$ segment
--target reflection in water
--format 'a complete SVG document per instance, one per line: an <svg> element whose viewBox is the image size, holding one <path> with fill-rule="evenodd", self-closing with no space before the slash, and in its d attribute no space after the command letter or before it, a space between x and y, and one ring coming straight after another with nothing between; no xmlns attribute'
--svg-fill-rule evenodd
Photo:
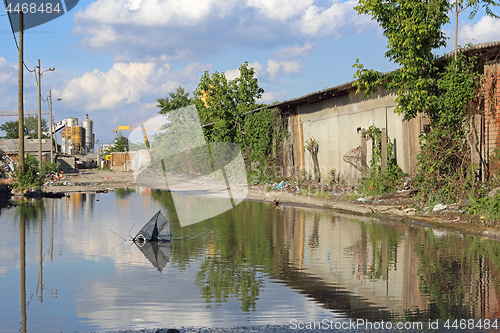
<svg viewBox="0 0 500 333"><path fill-rule="evenodd" d="M256 202L245 202L211 220L181 228L169 192L153 191L141 194L139 190L107 194L75 194L69 198L40 200L3 210L0 222L5 238L0 244L0 284L7 289L0 302L0 321L6 330L19 330L23 332L126 329L185 326L232 326L244 322L254 324L287 324L290 320L319 321L323 319L358 318L373 320L420 320L454 318L491 318L500 316L500 242L443 234L431 229L335 213L329 210L300 209L283 206L278 207ZM122 239L135 232L160 208L171 220L173 242L147 243L142 248Z"/></svg>
<svg viewBox="0 0 500 333"><path fill-rule="evenodd" d="M144 255L153 265L157 270L161 272L165 266L170 260L171 254L171 242L153 241L147 241L143 242L133 242L140 250Z"/></svg>
<svg viewBox="0 0 500 333"><path fill-rule="evenodd" d="M21 314L21 332L27 332L27 320L26 297L26 236L25 217L23 213L21 212L19 219L20 258L21 263L20 268L20 278Z"/></svg>

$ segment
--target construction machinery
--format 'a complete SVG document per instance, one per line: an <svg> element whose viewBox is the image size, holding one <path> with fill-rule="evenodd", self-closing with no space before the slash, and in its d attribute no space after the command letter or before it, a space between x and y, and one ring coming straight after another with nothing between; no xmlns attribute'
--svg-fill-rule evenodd
<svg viewBox="0 0 500 333"><path fill-rule="evenodd" d="M140 124L131 125L119 126L113 130L114 132L115 133L119 131L130 131L134 130L138 128L141 128L144 137L144 141L147 147L148 146L149 148L149 141L147 135L147 130L158 128L158 126L146 127L147 126L143 123L138 123Z"/></svg>

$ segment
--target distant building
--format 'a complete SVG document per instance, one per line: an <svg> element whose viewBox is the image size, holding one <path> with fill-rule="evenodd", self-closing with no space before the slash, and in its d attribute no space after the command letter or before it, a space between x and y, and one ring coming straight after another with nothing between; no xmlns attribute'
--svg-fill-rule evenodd
<svg viewBox="0 0 500 333"><path fill-rule="evenodd" d="M19 139L0 139L0 150L10 157L13 161L17 162L19 154ZM28 154L38 156L38 139L26 138L24 140L24 148L25 154ZM48 161L50 160L50 139L42 139L42 159Z"/></svg>

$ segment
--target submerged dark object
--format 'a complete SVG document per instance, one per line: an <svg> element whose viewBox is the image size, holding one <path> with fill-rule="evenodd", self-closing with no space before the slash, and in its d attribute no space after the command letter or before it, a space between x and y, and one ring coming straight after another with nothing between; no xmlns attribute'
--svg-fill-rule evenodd
<svg viewBox="0 0 500 333"><path fill-rule="evenodd" d="M143 227L133 239L134 242L159 241L171 241L171 234L170 223L166 217L161 213L160 209Z"/></svg>

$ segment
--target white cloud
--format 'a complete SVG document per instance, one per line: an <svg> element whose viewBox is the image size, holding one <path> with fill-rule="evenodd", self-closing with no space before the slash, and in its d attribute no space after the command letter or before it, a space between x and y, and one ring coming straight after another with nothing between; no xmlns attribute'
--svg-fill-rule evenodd
<svg viewBox="0 0 500 333"><path fill-rule="evenodd" d="M100 26L96 27L90 27L93 35L89 40L89 45L94 48L104 47L110 43L115 42L118 38L114 28L110 26Z"/></svg>
<svg viewBox="0 0 500 333"><path fill-rule="evenodd" d="M267 70L269 74L271 80L275 79L279 75L287 75L299 73L302 67L299 60L291 61L278 61L273 59L269 59L267 63Z"/></svg>
<svg viewBox="0 0 500 333"><path fill-rule="evenodd" d="M356 1L349 1L345 2L335 2L327 9L315 6L309 6L300 20L300 30L304 35L313 36L323 36L332 35L338 37L340 34L340 28L348 24L356 24L357 13L355 12L353 8L357 3Z"/></svg>
<svg viewBox="0 0 500 333"><path fill-rule="evenodd" d="M82 45L109 54L116 61L142 61L146 58L162 56L170 61L190 61L209 57L230 47L234 49L240 47L248 47L268 49L269 45L280 46L302 37L313 38L329 36L337 37L346 31L355 32L370 22L364 17L359 17L352 7L357 3L353 0L345 2L330 0L248 0L244 2L233 0L97 0L75 14L75 27L72 33L83 36Z"/></svg>
<svg viewBox="0 0 500 333"><path fill-rule="evenodd" d="M254 76L258 79L264 75L263 65L258 62L248 63L248 67L254 69L255 74ZM232 80L239 76L240 75L239 71L239 67L235 69L229 69L224 72L227 79L228 80Z"/></svg>
<svg viewBox="0 0 500 333"><path fill-rule="evenodd" d="M207 67L197 63L191 64L178 71L171 71L171 64L147 62L143 63L137 62L135 63L115 63L109 71L105 72L97 70L69 80L60 94L65 102L71 103L84 111L111 110L126 104L150 103L160 97L174 90L178 86L192 86L199 76L199 72Z"/></svg>
<svg viewBox="0 0 500 333"><path fill-rule="evenodd" d="M16 82L17 80L17 66L10 64L5 58L1 57L0 58L0 87L9 85Z"/></svg>
<svg viewBox="0 0 500 333"><path fill-rule="evenodd" d="M278 101L282 101L290 92L289 90L283 90L285 91L273 92L265 92L260 100L260 102L265 103L273 103Z"/></svg>
<svg viewBox="0 0 500 333"><path fill-rule="evenodd" d="M315 44L310 43L306 43L302 46L297 45L292 47L281 49L273 54L273 56L278 58L281 59L291 59L304 56L307 56L309 52L315 45Z"/></svg>
<svg viewBox="0 0 500 333"><path fill-rule="evenodd" d="M249 6L258 8L262 14L272 19L276 19L280 21L285 21L298 16L301 16L304 11L313 4L314 0L290 0L286 1L278 0L248 0L247 2Z"/></svg>
<svg viewBox="0 0 500 333"><path fill-rule="evenodd" d="M17 66L11 64L4 58L0 56L0 96L3 96L0 99L0 106L2 110L9 111L7 109L13 105L16 105L18 96L17 93L18 75L18 71Z"/></svg>
<svg viewBox="0 0 500 333"><path fill-rule="evenodd" d="M459 39L463 44L470 43L479 43L484 42L495 41L500 40L500 20L486 16L483 16L477 23L473 24L467 24L463 27L459 33Z"/></svg>
<svg viewBox="0 0 500 333"><path fill-rule="evenodd" d="M167 26L188 26L195 25L212 14L223 15L231 10L236 4L236 0L216 1L218 0L191 0L187 1L167 0L99 0L88 5L84 11L80 11L74 15L76 23L89 21L94 22L99 22L103 24L118 24L142 26L156 27Z"/></svg>
<svg viewBox="0 0 500 333"><path fill-rule="evenodd" d="M310 51L314 48L315 44L306 43L302 46L297 45L292 47L281 49L273 54L274 59L272 58L268 59L267 64L266 70L270 81L274 80L278 77L284 75L289 75L296 74L300 72L302 68L302 62L308 55Z"/></svg>

